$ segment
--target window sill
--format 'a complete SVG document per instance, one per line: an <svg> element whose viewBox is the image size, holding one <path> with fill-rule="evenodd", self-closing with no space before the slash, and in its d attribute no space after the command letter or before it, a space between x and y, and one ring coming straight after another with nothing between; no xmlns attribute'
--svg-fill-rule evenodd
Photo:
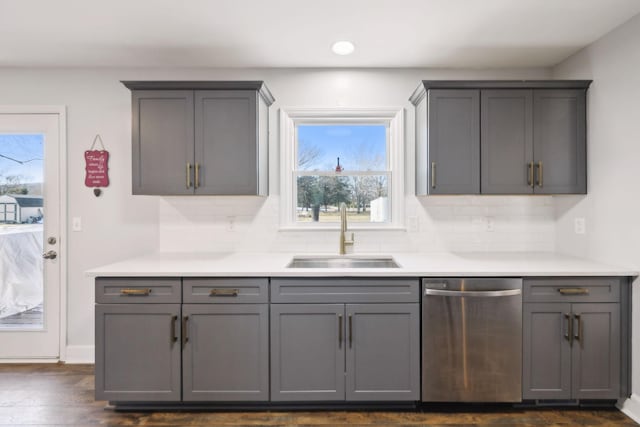
<svg viewBox="0 0 640 427"><path fill-rule="evenodd" d="M307 231L312 232L325 231L340 232L340 227L338 223L334 225L324 226L296 226L292 225L280 226L278 230L280 232L294 232ZM407 232L407 227L398 225L381 226L361 225L363 226L349 225L347 232L366 231L398 231Z"/></svg>

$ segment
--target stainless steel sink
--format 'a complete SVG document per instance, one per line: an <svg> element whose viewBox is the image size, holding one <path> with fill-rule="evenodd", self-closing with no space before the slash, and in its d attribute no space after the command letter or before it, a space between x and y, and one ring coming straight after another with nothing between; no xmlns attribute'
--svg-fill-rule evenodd
<svg viewBox="0 0 640 427"><path fill-rule="evenodd" d="M399 268L399 266L392 257L379 256L375 257L356 257L334 256L295 256L286 267L288 268Z"/></svg>

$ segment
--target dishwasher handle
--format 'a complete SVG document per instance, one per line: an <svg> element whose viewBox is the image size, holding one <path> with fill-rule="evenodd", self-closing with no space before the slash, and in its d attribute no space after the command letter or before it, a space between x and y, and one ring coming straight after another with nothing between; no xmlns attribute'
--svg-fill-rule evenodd
<svg viewBox="0 0 640 427"><path fill-rule="evenodd" d="M424 296L436 296L459 297L493 297L514 296L519 295L522 293L521 289L500 290L488 291L457 291L445 290L429 289L425 289Z"/></svg>

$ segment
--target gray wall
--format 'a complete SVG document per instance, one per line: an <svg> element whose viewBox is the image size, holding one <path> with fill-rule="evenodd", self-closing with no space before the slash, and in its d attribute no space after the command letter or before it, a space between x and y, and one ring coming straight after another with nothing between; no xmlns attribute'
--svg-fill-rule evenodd
<svg viewBox="0 0 640 427"><path fill-rule="evenodd" d="M67 106L68 214L68 347L70 359L93 358L94 327L93 312L94 293L91 278L84 276L86 270L132 256L160 250L252 250L256 243L265 244L263 250L335 250L337 239L335 232L314 234L312 239L299 233L278 233L279 183L278 110L281 106L298 107L380 107L397 106L406 108L406 193L413 194L413 108L407 100L421 79L541 79L550 77L549 69L485 70L353 69L135 69L29 69L0 68L0 91L4 105L63 105ZM200 197L196 198L131 196L131 118L130 93L119 80L225 80L236 79L265 80L278 101L271 107L270 168L270 197L265 199L239 197L225 198ZM381 241L387 242L383 250L448 249L447 242L453 244L453 249L492 250L503 248L554 250L553 207L549 198L530 200L525 198L507 199L453 198L437 201L425 201L407 195L405 212L418 218L418 231L386 234L384 240L376 233L360 233L357 250L381 250ZM94 196L92 190L84 186L83 152L90 146L96 133L100 133L110 154L110 185L99 199ZM482 217L504 213L505 229L480 236L477 232ZM72 216L82 216L83 232L72 232L70 224ZM196 246L194 240L201 242L215 242L216 246ZM267 235L255 238L255 230L267 230ZM229 215L235 218L233 226L229 225Z"/></svg>
<svg viewBox="0 0 640 427"><path fill-rule="evenodd" d="M638 187L640 148L640 127L638 123L640 116L640 48L640 14L623 25L560 64L553 69L553 77L560 79L594 79L588 93L588 196L565 196L556 198L557 220L557 247L560 252L597 259L603 262L622 265L640 270L640 252L637 247L640 240L640 226L638 219L640 208L640 194ZM640 317L640 292L636 292L634 297L633 322L633 394L640 394ZM583 235L573 234L573 224L576 217L585 217L587 232Z"/></svg>

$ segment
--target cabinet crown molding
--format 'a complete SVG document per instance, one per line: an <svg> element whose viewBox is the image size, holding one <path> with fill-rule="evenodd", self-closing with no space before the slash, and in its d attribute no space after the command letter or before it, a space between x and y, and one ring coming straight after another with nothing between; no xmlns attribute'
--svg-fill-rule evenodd
<svg viewBox="0 0 640 427"><path fill-rule="evenodd" d="M120 81L124 86L131 90L253 90L257 91L269 107L275 100L275 99L263 81Z"/></svg>
<svg viewBox="0 0 640 427"><path fill-rule="evenodd" d="M593 80L423 80L418 86L409 99L413 105L417 105L429 89L584 89L588 89Z"/></svg>

